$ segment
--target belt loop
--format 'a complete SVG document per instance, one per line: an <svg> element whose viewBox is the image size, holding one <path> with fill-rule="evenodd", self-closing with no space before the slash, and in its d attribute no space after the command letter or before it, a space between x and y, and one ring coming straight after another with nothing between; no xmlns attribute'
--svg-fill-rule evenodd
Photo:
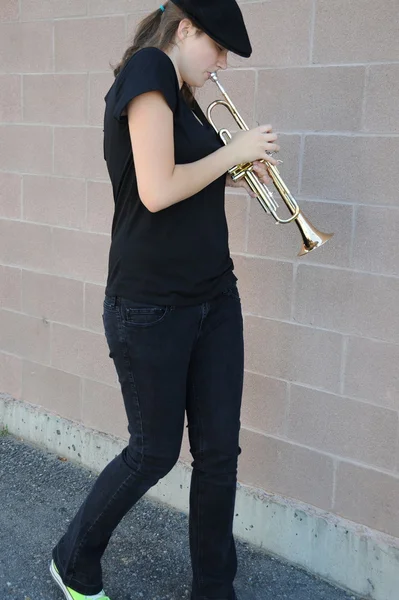
<svg viewBox="0 0 399 600"><path fill-rule="evenodd" d="M113 308L114 308L118 305L118 301L120 299L116 296L107 296L106 294L106 299L108 304Z"/></svg>

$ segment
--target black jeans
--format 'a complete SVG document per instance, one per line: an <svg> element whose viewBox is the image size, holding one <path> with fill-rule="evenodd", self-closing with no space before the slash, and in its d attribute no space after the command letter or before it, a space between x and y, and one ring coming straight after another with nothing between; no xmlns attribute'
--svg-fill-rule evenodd
<svg viewBox="0 0 399 600"><path fill-rule="evenodd" d="M113 531L124 516L146 492L173 468L180 454L184 424L185 410L187 415L190 450L193 457L189 505L189 539L193 575L191 600L236 600L233 582L237 569L236 549L232 531L236 491L238 457L241 452L239 445L240 415L244 371L243 321L238 290L235 283L217 297L200 305L185 307L144 305L121 297L105 297L103 319L108 346L117 371L128 420L129 442L127 447L105 467L62 538L53 550L53 557L65 584L83 594L91 595L100 592L103 586L100 561Z"/></svg>

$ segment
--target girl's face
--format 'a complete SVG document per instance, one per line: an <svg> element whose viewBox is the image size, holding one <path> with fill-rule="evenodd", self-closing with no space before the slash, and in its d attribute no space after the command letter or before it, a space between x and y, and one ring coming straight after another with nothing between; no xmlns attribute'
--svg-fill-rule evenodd
<svg viewBox="0 0 399 600"><path fill-rule="evenodd" d="M211 72L227 68L227 57L228 51L216 42L204 32L200 32L191 22L186 19L180 23L178 33L179 47L180 49L177 61L177 66L180 76L181 84L185 81L189 86L201 88L209 78Z"/></svg>

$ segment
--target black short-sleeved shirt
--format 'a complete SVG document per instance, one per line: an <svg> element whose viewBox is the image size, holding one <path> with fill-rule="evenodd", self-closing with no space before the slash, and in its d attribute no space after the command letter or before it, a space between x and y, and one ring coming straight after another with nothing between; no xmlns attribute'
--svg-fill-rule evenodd
<svg viewBox="0 0 399 600"><path fill-rule="evenodd" d="M172 305L191 305L207 301L236 281L228 245L228 231L225 212L225 174L193 196L155 213L149 211L139 197L127 117L122 113L131 99L145 92L157 90L163 94L173 114L174 126L175 164L192 163L215 151L223 145L196 102L195 112L203 124L199 122L182 95L173 63L167 54L155 47L141 49L132 56L119 74L105 97L106 104L104 122L104 154L113 189L115 211L112 225L106 294L122 296L135 301ZM154 156L152 168L155 174L158 158Z"/></svg>

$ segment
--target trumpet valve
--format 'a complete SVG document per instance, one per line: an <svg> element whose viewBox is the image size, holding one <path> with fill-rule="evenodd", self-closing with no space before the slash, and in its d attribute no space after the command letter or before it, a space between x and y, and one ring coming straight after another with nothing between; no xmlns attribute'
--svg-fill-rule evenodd
<svg viewBox="0 0 399 600"><path fill-rule="evenodd" d="M233 181L237 181L243 178L249 171L253 171L253 167L252 163L246 163L244 164L236 165L228 171L231 176Z"/></svg>

